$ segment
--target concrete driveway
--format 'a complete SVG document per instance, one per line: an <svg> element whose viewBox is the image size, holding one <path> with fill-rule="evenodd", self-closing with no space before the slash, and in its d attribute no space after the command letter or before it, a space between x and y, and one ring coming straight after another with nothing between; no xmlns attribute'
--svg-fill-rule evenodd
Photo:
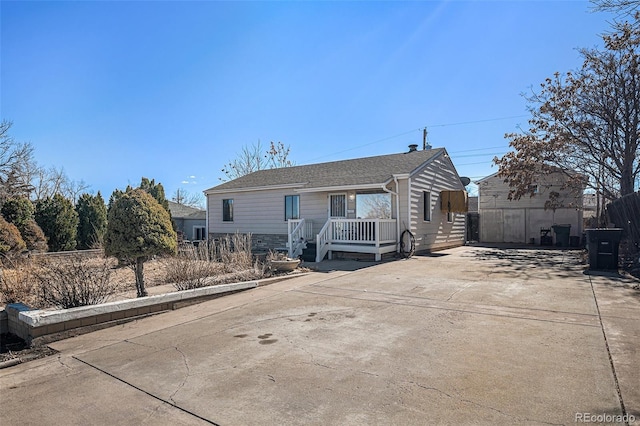
<svg viewBox="0 0 640 426"><path fill-rule="evenodd" d="M640 291L633 288L638 281L607 275L587 275L578 263L579 252L544 250L519 250L461 247L432 255L391 262L353 271L318 272L49 345L61 352L57 355L0 371L0 421L4 424L225 424L570 424L586 420L617 424L640 424L640 375L638 371L640 336Z"/></svg>

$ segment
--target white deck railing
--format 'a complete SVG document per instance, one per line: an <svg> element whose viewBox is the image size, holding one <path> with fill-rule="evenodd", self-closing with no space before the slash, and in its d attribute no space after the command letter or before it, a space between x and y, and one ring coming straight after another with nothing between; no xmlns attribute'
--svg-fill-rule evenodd
<svg viewBox="0 0 640 426"><path fill-rule="evenodd" d="M349 245L349 251L375 253L377 259L381 253L380 246L397 243L396 219L329 219L319 233L316 240L317 244L317 251L316 262L321 261L327 253L332 250L332 247L338 246L343 250Z"/></svg>
<svg viewBox="0 0 640 426"><path fill-rule="evenodd" d="M301 255L303 249L307 248L306 241L312 238L313 225L310 221L306 221L303 219L289 219L287 222L287 231L288 239L287 246L289 250L289 257L293 259Z"/></svg>
<svg viewBox="0 0 640 426"><path fill-rule="evenodd" d="M310 240L312 241L316 239L313 233L313 223L311 220L301 219L288 219L288 234L291 235L293 231L300 223L304 224L302 229L304 230L302 235L306 240Z"/></svg>

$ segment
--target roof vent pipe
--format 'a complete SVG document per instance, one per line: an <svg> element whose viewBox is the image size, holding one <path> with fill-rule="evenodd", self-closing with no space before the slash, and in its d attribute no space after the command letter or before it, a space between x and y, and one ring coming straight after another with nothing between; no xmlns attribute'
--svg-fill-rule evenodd
<svg viewBox="0 0 640 426"><path fill-rule="evenodd" d="M417 149L418 145L416 144L411 144L407 147L409 147L409 152L413 152L417 151Z"/></svg>

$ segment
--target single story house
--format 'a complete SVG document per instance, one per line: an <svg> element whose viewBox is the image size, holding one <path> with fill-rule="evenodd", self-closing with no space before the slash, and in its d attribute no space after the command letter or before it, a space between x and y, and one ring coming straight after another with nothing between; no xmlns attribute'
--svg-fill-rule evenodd
<svg viewBox="0 0 640 426"><path fill-rule="evenodd" d="M315 260L320 261L335 252L370 253L379 261L383 254L404 251L414 242L415 252L428 251L463 245L465 241L465 214L467 207L467 193L449 156L444 148L419 151L411 144L409 152L258 171L221 184L205 191L207 206L207 230L209 239L235 233L251 233L254 249L263 250L288 246L290 254L296 254L297 243L303 238L309 248L315 251Z"/></svg>
<svg viewBox="0 0 640 426"><path fill-rule="evenodd" d="M508 196L510 189L509 185L495 173L476 182L478 186L478 208L480 219L480 242L491 243L520 243L553 244L554 233L553 229L554 225L570 225L570 236L581 237L583 230L582 190L563 188L567 175L559 171L548 175L541 175L538 182L534 184L533 197L525 196L517 200L510 200ZM550 192L555 192L559 194L557 204L562 206L555 209L544 209Z"/></svg>
<svg viewBox="0 0 640 426"><path fill-rule="evenodd" d="M206 240L206 212L205 210L192 207L170 201L168 201L172 219L176 226L176 230L179 240L194 241Z"/></svg>

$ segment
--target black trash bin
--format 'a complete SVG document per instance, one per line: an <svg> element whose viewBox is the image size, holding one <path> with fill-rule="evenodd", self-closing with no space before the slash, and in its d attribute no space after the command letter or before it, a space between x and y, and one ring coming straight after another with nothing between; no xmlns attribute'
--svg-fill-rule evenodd
<svg viewBox="0 0 640 426"><path fill-rule="evenodd" d="M619 228L604 228L600 229L586 229L587 247L589 254L589 259L590 269L595 270L618 270L618 255L619 243L621 239L623 230Z"/></svg>
<svg viewBox="0 0 640 426"><path fill-rule="evenodd" d="M570 236L570 246L573 247L580 247L580 237L578 236Z"/></svg>
<svg viewBox="0 0 640 426"><path fill-rule="evenodd" d="M571 224L565 225L553 225L552 227L554 231L556 238L556 245L560 247L568 247L570 243L570 232Z"/></svg>

